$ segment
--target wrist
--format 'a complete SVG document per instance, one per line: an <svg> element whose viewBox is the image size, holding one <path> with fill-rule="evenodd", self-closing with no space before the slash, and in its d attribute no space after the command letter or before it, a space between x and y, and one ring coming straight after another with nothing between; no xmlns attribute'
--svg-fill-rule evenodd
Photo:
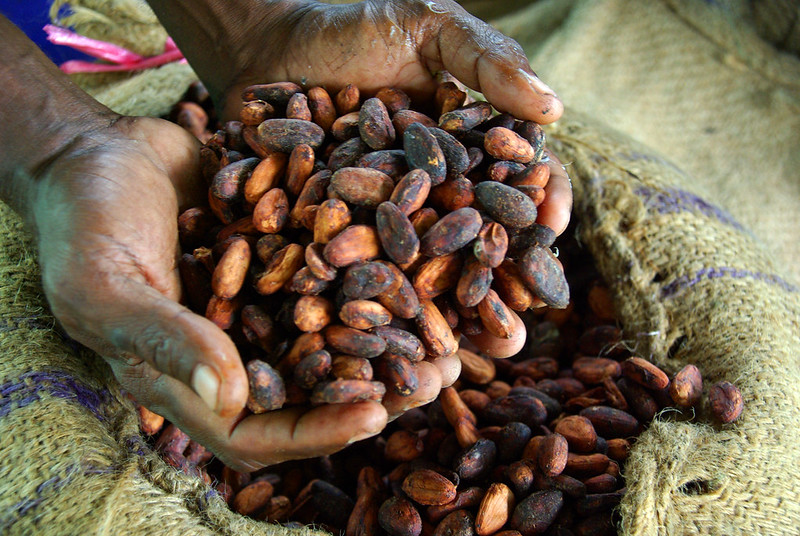
<svg viewBox="0 0 800 536"><path fill-rule="evenodd" d="M0 76L4 81L4 90L0 96L0 107L3 111L4 118L0 133L0 198L24 218L28 223L32 223L31 208L38 182L48 168L63 155L89 143L101 131L116 121L119 116L100 104L73 83L15 26L0 16L0 31L4 36L5 51L0 60Z"/></svg>

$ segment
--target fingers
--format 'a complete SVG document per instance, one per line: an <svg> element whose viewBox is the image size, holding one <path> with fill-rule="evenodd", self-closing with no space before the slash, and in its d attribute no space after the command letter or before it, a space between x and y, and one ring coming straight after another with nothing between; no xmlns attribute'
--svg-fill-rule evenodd
<svg viewBox="0 0 800 536"><path fill-rule="evenodd" d="M106 305L99 327L102 336L118 349L142 358L155 369L191 387L208 408L223 416L235 415L241 410L247 400L248 386L247 378L237 350L230 338L212 322L197 315L143 283L128 281L114 292L115 305Z"/></svg>
<svg viewBox="0 0 800 536"><path fill-rule="evenodd" d="M569 223L572 208L573 198L571 183L565 168L556 156L546 148L546 153L549 158L548 163L550 170L550 177L545 189L545 199L538 208L537 222L552 228L558 236L563 233Z"/></svg>
<svg viewBox="0 0 800 536"><path fill-rule="evenodd" d="M469 336L468 339L478 348L479 352L489 357L498 358L504 358L512 356L521 351L526 339L526 331L525 326L521 318L511 310L515 323L512 335L509 339L500 338L493 335L486 329L477 335Z"/></svg>
<svg viewBox="0 0 800 536"><path fill-rule="evenodd" d="M387 410L378 402L363 402L354 404L338 404L324 405L308 410L301 408L290 408L247 417L237 425L230 438L227 451L234 458L227 461L236 467L252 470L284 461L330 454L339 450L356 441L362 440L377 434L387 425Z"/></svg>
<svg viewBox="0 0 800 536"><path fill-rule="evenodd" d="M482 93L497 109L508 112L520 119L536 121L541 124L548 124L557 120L563 112L563 105L552 89L541 81L532 70L528 60L519 44L482 21L469 15L453 13L443 20L435 39L422 47L422 54L431 73L444 69L471 88Z"/></svg>
<svg viewBox="0 0 800 536"><path fill-rule="evenodd" d="M442 387L443 381L442 375L439 368L433 363L425 361L418 362L416 368L418 380L418 387L415 392L408 396L401 396L389 389L383 399L383 404L389 415L389 419L392 420L410 409L424 405L434 400L438 395Z"/></svg>

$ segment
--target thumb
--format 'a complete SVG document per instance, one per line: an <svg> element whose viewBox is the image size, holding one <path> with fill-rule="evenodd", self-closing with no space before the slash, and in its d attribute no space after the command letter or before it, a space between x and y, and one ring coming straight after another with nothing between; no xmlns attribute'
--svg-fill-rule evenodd
<svg viewBox="0 0 800 536"><path fill-rule="evenodd" d="M100 325L101 336L113 344L118 351L132 354L145 361L155 369L187 385L215 412L223 416L235 415L243 408L248 396L248 380L239 354L230 337L209 320L196 314L147 285L130 281L123 296L117 296L118 306L106 314Z"/></svg>
<svg viewBox="0 0 800 536"><path fill-rule="evenodd" d="M563 112L563 105L552 89L539 79L532 69L522 47L515 41L479 19L465 13L444 19L436 34L421 50L430 72L446 70L471 89L481 92L496 109L508 112L520 119L536 121L541 124L548 124L557 120Z"/></svg>

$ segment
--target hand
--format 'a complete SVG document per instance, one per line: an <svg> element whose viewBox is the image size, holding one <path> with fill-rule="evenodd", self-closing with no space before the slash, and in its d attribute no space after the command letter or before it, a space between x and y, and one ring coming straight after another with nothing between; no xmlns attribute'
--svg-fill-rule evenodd
<svg viewBox="0 0 800 536"><path fill-rule="evenodd" d="M209 448L231 467L251 470L288 459L318 455L338 450L354 439L378 433L386 424L386 409L376 403L320 407L307 412L292 409L241 418L248 391L247 378L238 353L230 338L212 323L179 305L180 284L176 269L178 252L177 219L180 208L200 203L195 196L206 188L194 182L198 177L198 143L178 126L156 119L119 118L110 127L85 134L48 166L38 180L32 204L44 288L53 312L71 336L104 356L122 385L137 401L168 419Z"/></svg>
<svg viewBox="0 0 800 536"><path fill-rule="evenodd" d="M236 118L241 107L241 90L250 84L289 80L298 82L307 87L324 86L332 95L347 83L352 83L368 94L384 87L399 87L414 99L429 100L437 87L436 73L445 70L473 89L481 92L497 109L509 112L521 119L533 120L543 124L557 120L564 109L553 91L537 78L519 44L468 13L455 2L449 0L367 1L345 5L331 5L310 1L299 0L291 2L267 2L262 9L268 16L237 20L239 25L229 46L231 62L221 71L213 57L206 55L189 59L210 87L224 117ZM563 165L550 153L551 177L538 222L547 225L560 234L567 228L572 204L571 187ZM427 402L438 394L437 370L446 387L457 377L461 366L457 358L437 360L436 367L427 367L421 372L427 388L407 398L388 396L390 414ZM507 357L517 353L526 342L523 322L515 314L516 328L510 339L500 339L487 333L472 339L482 352L495 357Z"/></svg>
<svg viewBox="0 0 800 536"><path fill-rule="evenodd" d="M544 124L556 121L564 109L556 94L536 76L519 44L468 13L453 0L370 0L344 5L332 5L309 0L273 1L247 0L216 6L214 2L199 6L181 1L150 0L151 5L211 92L224 118L236 118L241 105L241 90L249 84L291 80L308 87L324 86L331 94L350 82L367 94L388 86L398 87L417 99L428 99L436 89L436 73L445 69L469 87L482 93L497 109ZM190 11L194 19L209 19L198 28L186 28L185 20ZM207 46L212 40L216 47Z"/></svg>

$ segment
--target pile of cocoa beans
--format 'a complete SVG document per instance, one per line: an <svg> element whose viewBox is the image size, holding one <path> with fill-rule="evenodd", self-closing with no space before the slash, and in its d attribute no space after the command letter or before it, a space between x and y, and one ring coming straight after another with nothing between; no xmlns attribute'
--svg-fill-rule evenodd
<svg viewBox="0 0 800 536"><path fill-rule="evenodd" d="M558 304L530 287L519 273L521 262L504 257L503 263L514 263L515 289L529 298L519 310L527 329L527 341L521 353L506 360L482 357L457 333L489 328L476 305L464 306L459 300L459 281L479 256L480 230L469 246L457 250L462 271L442 271L437 278L451 277L442 294L420 298L419 303L432 303L450 329L462 367L461 378L427 406L407 411L376 437L363 440L331 456L288 462L252 473L236 472L216 461L207 450L160 417L139 406L143 431L154 438L154 446L169 464L205 479L241 514L290 526L311 524L349 536L488 535L525 536L536 534L597 535L616 534L614 511L625 491L624 463L637 437L654 418L697 418L705 409L721 423L733 422L743 410L741 394L728 381L710 386L706 400L700 370L691 364L671 376L631 352L618 325L609 292L593 268L592 259L567 232L559 242L559 274L567 273L571 296ZM294 314L301 296L326 295L298 293L292 275L276 291L285 305L272 317L269 302L260 303L263 325L248 319L247 305L235 304L242 291L229 298L214 292L211 277L234 241L242 239L252 248L252 239L234 212L228 222L188 226L214 220L182 216L182 243L193 251L181 262L206 269L200 285L186 277L189 304L218 322L226 316L218 303L229 304L230 325L222 324L250 358L262 358L286 376L287 403L307 403L304 385L337 383L315 374L318 364L294 375L305 358L325 349L329 329L355 329L369 336L391 328L416 344L406 347L389 336L380 359L338 350L334 359L358 363L363 371L390 353L409 362L430 357L429 340L417 322L398 322L396 314L388 325L362 328L330 323L320 339L317 332L304 332L288 344L278 333L295 333ZM182 123L207 140L204 159L210 162L209 181L249 152L246 140L229 150L219 140L248 136L246 123L227 125L223 134L204 133L195 108ZM323 203L343 197L327 183L307 212L291 238L312 245L316 225ZM344 276L330 309L337 312L355 300ZM258 241L244 280L255 283L269 264L258 258ZM402 275L407 268L387 257L355 263L355 267L393 265ZM552 239L526 238L517 253L536 247L550 251ZM390 388L409 387L408 374L381 377ZM317 247L311 261L347 273L352 267L335 267ZM501 225L513 244L519 230ZM378 283L355 278L350 289ZM501 265L488 270L496 287ZM352 216L362 222L367 210L359 206ZM414 170L401 170L392 175L400 181ZM445 253L437 257L423 256L416 270ZM526 230L537 237L547 234L533 226ZM416 291L413 274L406 291ZM214 244L193 242L213 236ZM437 215L450 213L435 203ZM355 348L368 346L361 335ZM248 210L240 198L237 210ZM500 296L509 287L497 286Z"/></svg>
<svg viewBox="0 0 800 536"><path fill-rule="evenodd" d="M225 329L236 342L250 376L249 410L259 413L297 404L313 405L382 399L388 388L403 397L417 390L416 362L450 356L458 349L459 335L476 335L485 329L498 337L510 338L515 322L511 309L522 312L533 307L567 307L569 292L561 265L550 248L555 237L553 230L535 222L550 174L541 126L496 112L486 101L467 102L467 94L453 81L441 83L429 108L435 118L411 107L411 99L401 90L386 87L365 100L352 84L332 96L321 86L307 90L288 82L255 85L244 89L242 117L207 137L201 152L202 169L209 186L208 207L192 207L179 216L179 234L184 253L179 263L187 305Z"/></svg>

